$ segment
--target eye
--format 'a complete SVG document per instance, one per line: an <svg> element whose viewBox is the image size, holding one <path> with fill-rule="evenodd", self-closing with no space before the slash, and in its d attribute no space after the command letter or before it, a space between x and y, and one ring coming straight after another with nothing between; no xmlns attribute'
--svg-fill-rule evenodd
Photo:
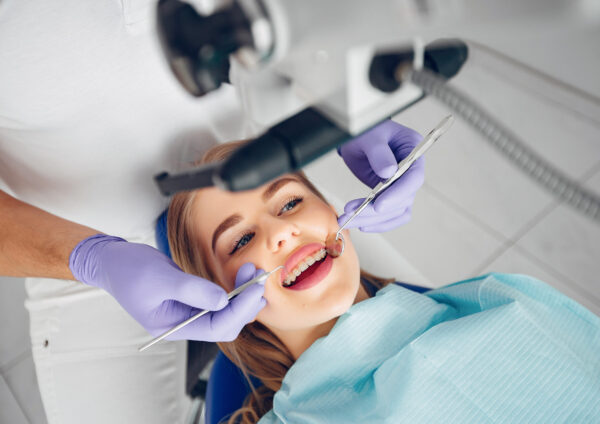
<svg viewBox="0 0 600 424"><path fill-rule="evenodd" d="M293 209L294 208L300 203L303 201L303 197L294 197L291 199L287 200L287 201L281 209L279 213L279 215Z"/></svg>
<svg viewBox="0 0 600 424"><path fill-rule="evenodd" d="M244 234L233 243L233 248L230 252L229 255L230 255L234 254L237 250L242 248L251 241L251 240L254 236L254 232L250 232Z"/></svg>

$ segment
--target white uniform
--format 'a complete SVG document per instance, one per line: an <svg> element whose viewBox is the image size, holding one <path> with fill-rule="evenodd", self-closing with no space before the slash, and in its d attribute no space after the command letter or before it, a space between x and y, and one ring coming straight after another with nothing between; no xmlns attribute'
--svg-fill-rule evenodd
<svg viewBox="0 0 600 424"><path fill-rule="evenodd" d="M151 177L162 170L176 170L190 148L204 149L214 142L240 138L243 134L240 106L230 86L198 101L185 93L171 74L160 51L154 27L155 0L61 0L52 2L28 0L0 0L0 188L31 204L62 217L132 241L153 243L155 219L168 203L159 193ZM27 281L33 353L42 398L49 423L180 423L188 405L184 395L185 349L184 343L164 343L141 355L136 348L150 337L107 293L76 282L33 279Z"/></svg>

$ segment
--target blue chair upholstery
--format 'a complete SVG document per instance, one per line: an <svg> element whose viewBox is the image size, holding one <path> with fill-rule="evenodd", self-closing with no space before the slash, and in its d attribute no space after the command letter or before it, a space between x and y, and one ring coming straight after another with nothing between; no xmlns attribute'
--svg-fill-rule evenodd
<svg viewBox="0 0 600 424"><path fill-rule="evenodd" d="M207 424L216 424L226 419L234 412L242 406L245 399L251 390L241 370L226 357L220 350L216 358L209 378L206 396L205 416ZM259 380L252 378L253 384L257 387L262 384Z"/></svg>
<svg viewBox="0 0 600 424"><path fill-rule="evenodd" d="M168 208L157 218L156 233L155 237L158 249L160 251L164 254L172 259L169 247L167 235L167 222Z"/></svg>

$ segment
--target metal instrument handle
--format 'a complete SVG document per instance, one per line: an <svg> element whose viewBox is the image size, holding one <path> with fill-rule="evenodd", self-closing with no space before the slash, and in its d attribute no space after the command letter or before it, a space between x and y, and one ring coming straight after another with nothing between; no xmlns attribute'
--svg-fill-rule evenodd
<svg viewBox="0 0 600 424"><path fill-rule="evenodd" d="M210 312L210 310L204 310L184 321L140 347L137 351L142 352L165 338L199 318ZM284 267L281 265L269 272L266 272L252 279L227 294L228 301L232 299L248 287L260 281L265 280L273 273Z"/></svg>

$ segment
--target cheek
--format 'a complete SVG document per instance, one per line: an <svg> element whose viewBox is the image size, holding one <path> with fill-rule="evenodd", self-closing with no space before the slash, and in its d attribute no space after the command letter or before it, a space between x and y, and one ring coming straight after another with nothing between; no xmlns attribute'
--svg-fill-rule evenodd
<svg viewBox="0 0 600 424"><path fill-rule="evenodd" d="M302 226L306 230L310 230L313 234L323 238L322 240L324 243L328 234L336 231L339 227L337 221L337 217L333 210L327 205L320 201L309 204L295 217L297 224Z"/></svg>
<svg viewBox="0 0 600 424"><path fill-rule="evenodd" d="M241 252L233 258L224 260L220 265L222 280L226 286L228 291L235 289L235 280L240 267L246 263L253 263L257 269L263 268L264 258L263 259L257 247L253 246L248 248L243 252Z"/></svg>
<svg viewBox="0 0 600 424"><path fill-rule="evenodd" d="M295 326L297 321L296 317L297 315L296 311L299 305L295 302L290 302L290 299L285 296L285 294L280 292L278 288L267 284L265 288L265 292L263 296L267 302L266 306L262 309L261 309L256 317L256 320L268 328L288 329L288 326Z"/></svg>
<svg viewBox="0 0 600 424"><path fill-rule="evenodd" d="M237 261L234 263L229 263L224 269L223 278L223 282L228 292L235 288L235 284L237 273L239 269L244 262L238 264Z"/></svg>
<svg viewBox="0 0 600 424"><path fill-rule="evenodd" d="M214 281L220 285L228 292L234 289L237 272L241 264L237 265L237 261L227 260L223 260L220 258L213 258L213 263L216 264L214 268L215 272L214 273L218 281Z"/></svg>

